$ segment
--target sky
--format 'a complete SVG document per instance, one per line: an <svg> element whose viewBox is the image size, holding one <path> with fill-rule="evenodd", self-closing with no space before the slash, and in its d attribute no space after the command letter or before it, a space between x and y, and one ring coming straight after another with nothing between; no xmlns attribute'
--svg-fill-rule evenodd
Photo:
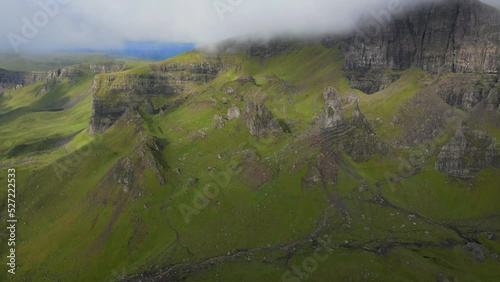
<svg viewBox="0 0 500 282"><path fill-rule="evenodd" d="M16 0L2 0L0 15L0 52L23 52L86 49L98 50L121 49L128 42L188 43L198 45L207 45L226 39L250 34L265 38L281 34L308 34L329 31L340 31L351 28L361 15L371 12L379 12L406 0L180 0ZM482 0L499 7L500 0Z"/></svg>

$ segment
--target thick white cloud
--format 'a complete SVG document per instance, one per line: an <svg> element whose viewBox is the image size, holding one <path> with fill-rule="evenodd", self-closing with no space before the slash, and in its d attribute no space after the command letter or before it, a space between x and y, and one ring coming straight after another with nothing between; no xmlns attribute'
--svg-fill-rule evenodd
<svg viewBox="0 0 500 282"><path fill-rule="evenodd" d="M5 51L12 50L12 40L21 51L87 48L119 48L124 41L190 42L200 44L215 42L232 37L251 34L267 37L283 33L306 33L343 30L351 27L361 14L371 11L379 11L401 0L212 0L26 0L3 0L0 13L0 50ZM489 3L500 6L500 0L483 0ZM43 4L51 4L52 9L42 9ZM42 15L51 14L45 11L56 10L47 19ZM26 18L39 31L35 31L26 22Z"/></svg>

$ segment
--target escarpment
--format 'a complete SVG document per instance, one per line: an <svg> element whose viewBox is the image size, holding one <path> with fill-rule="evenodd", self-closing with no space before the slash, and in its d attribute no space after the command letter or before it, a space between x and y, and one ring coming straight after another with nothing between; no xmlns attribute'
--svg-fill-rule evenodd
<svg viewBox="0 0 500 282"><path fill-rule="evenodd" d="M329 47L339 47L342 51L345 61L343 67L352 86L369 94L382 90L389 80L395 80L397 76L378 75L374 71L378 72L387 70L398 71L414 67L419 68L431 73L486 73L495 74L499 73L500 55L500 14L498 10L476 0L451 0L426 3L411 12L392 13L388 10L383 10L359 26L356 32L339 36L331 36L324 39L323 43Z"/></svg>
<svg viewBox="0 0 500 282"><path fill-rule="evenodd" d="M256 103L250 100L247 100L244 112L247 127L251 135L259 137L265 136L267 134L279 131L281 127L271 111L262 103Z"/></svg>
<svg viewBox="0 0 500 282"><path fill-rule="evenodd" d="M151 102L151 98L159 96L169 97L190 91L195 87L213 80L219 72L221 65L215 62L202 62L189 64L179 63L167 63L155 64L142 69L136 73L129 73L125 72L109 74L96 77L93 87L92 115L89 125L89 131L91 135L95 135L104 131L111 126L128 110L138 109L143 104L147 103L148 112L154 112L163 105L155 105Z"/></svg>
<svg viewBox="0 0 500 282"><path fill-rule="evenodd" d="M37 82L41 81L45 83L62 81L67 79L71 82L77 82L85 73L102 74L121 71L126 67L126 63L114 62L108 62L106 63L82 64L49 71L43 71L23 72L11 71L0 69L0 95L6 91L11 89L15 89L36 83Z"/></svg>
<svg viewBox="0 0 500 282"><path fill-rule="evenodd" d="M494 92L499 84L498 76L494 75L466 74L454 74L446 77L434 85L432 87L432 91L442 98L446 103L453 107L466 111L470 111L481 102L489 97L494 98Z"/></svg>
<svg viewBox="0 0 500 282"><path fill-rule="evenodd" d="M476 0L428 1L410 10L397 13L382 10L375 21L368 19L355 30L349 33L326 36L314 39L323 48L337 48L342 71L352 88L371 94L384 90L398 80L404 78L403 73L410 68L422 69L433 78L426 84L431 92L452 107L466 111L470 111L481 104L490 109L496 110L500 108L498 94L499 85L498 78L500 59L500 11ZM139 70L101 75L96 78L93 89L92 115L89 125L90 134L97 134L112 126L125 112L145 105L147 114L162 112L176 103L161 105L156 98L167 98L185 93L195 92L197 86L207 84L232 67L242 76L221 90L239 101L247 100L238 88L245 89L245 83L257 84L251 73L245 73L245 59L256 59L262 62L273 57L284 56L310 44L309 40L289 39L275 39L268 42L244 42L226 41L218 46L217 53L208 55L197 52L192 52L178 60L170 60L145 67ZM445 126L446 116L433 114L439 111L428 111L430 117L416 122L394 123L395 127L411 124L411 130L402 130L406 137L398 143L406 145L415 145L436 137ZM265 106L251 106L246 109L247 126L253 135L260 136L278 128L276 119L268 114ZM332 91L325 91L325 106L321 123L324 128L350 126L344 119L340 104ZM356 155L366 155L385 152L385 147L376 136L375 131L360 139L372 144L374 149ZM409 122L416 113L408 112L401 115ZM222 127L221 117L217 117L216 128ZM240 56L235 61L233 55Z"/></svg>

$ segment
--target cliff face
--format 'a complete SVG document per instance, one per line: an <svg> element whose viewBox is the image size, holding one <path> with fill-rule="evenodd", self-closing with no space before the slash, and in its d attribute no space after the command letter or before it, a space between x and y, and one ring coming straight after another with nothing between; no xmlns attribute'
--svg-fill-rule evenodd
<svg viewBox="0 0 500 282"><path fill-rule="evenodd" d="M433 92L442 98L445 102L451 106L468 112L478 105L481 101L486 100L489 96L492 100L495 96L495 95L499 81L498 80L498 76L489 75L461 74L455 74L443 79L431 87ZM491 102L495 105L495 101Z"/></svg>
<svg viewBox="0 0 500 282"><path fill-rule="evenodd" d="M251 135L259 137L265 136L267 134L279 131L280 130L280 126L278 122L275 118L270 110L263 104L259 104L254 102L250 100L247 100L244 112L247 127L249 130Z"/></svg>
<svg viewBox="0 0 500 282"><path fill-rule="evenodd" d="M436 170L437 170L453 177L465 178L469 178L473 177L473 173L490 166L500 166L499 154L496 150L496 140L488 137L485 132L479 131L472 131L466 126L462 126L457 130L456 134L448 144L442 148L435 166Z"/></svg>
<svg viewBox="0 0 500 282"><path fill-rule="evenodd" d="M374 21L369 21L353 34L327 37L323 41L325 45L331 47L340 46L345 58L344 69L347 73L352 85L370 94L379 90L383 85L379 79L369 80L363 75L375 70L403 70L413 67L417 67L432 73L457 72L466 73L486 73L495 74L499 73L500 55L500 13L495 9L475 0L449 0L426 4L409 13L397 15L393 15L393 20L389 23L378 23L374 26Z"/></svg>
<svg viewBox="0 0 500 282"><path fill-rule="evenodd" d="M190 91L195 86L206 83L214 79L218 73L221 67L219 64L210 62L203 62L199 63L188 64L176 63L165 63L152 65L141 73L119 73L100 76L96 77L93 88L92 116L89 125L89 133L93 135L104 131L112 125L122 115L126 112L137 108L155 96L163 96L167 97ZM162 105L153 105L149 102L148 107L150 112L153 112Z"/></svg>
<svg viewBox="0 0 500 282"><path fill-rule="evenodd" d="M120 71L124 69L126 65L124 63L120 63L108 62L110 63L88 64L83 64L55 70L47 71L25 72L14 72L0 69L0 95L10 89L14 89L33 84L39 81L49 82L50 81L61 81L67 79L74 82L78 80L86 73L102 74L107 73Z"/></svg>
<svg viewBox="0 0 500 282"><path fill-rule="evenodd" d="M333 146L340 150L345 152L357 162L367 161L371 156L379 154L384 155L387 151L386 144L377 136L373 127L362 112L357 101L354 104L354 109L350 120L347 120L345 115L344 106L339 96L339 92L334 87L328 87L323 94L325 103L322 120L322 137L331 142Z"/></svg>

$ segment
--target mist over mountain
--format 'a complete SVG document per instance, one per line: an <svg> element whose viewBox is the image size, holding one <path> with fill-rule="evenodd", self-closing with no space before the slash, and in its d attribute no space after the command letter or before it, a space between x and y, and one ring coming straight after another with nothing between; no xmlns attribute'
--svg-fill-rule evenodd
<svg viewBox="0 0 500 282"><path fill-rule="evenodd" d="M406 6L429 1L389 0L333 1L329 0L257 1L200 0L190 1L167 1L149 0L138 2L130 0L124 1L73 0L69 1L55 0L41 0L25 1L5 0L0 15L0 51L44 52L56 50L90 49L95 50L124 49L127 42L193 43L199 45L209 44L233 37L251 35L267 38L280 34L305 35L341 31L353 28L362 15L376 14L392 5L399 12ZM497 0L489 0L490 4L499 4Z"/></svg>

